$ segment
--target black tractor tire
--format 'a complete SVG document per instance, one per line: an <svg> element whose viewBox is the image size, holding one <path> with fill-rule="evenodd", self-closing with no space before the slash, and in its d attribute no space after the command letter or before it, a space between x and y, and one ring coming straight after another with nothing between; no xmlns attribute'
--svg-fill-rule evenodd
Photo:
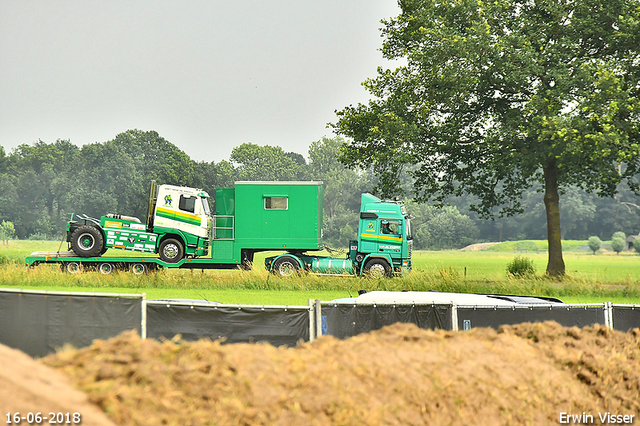
<svg viewBox="0 0 640 426"><path fill-rule="evenodd" d="M183 259L185 253L183 243L177 239L171 238L167 238L160 243L159 250L159 255L160 259L168 263L176 263Z"/></svg>
<svg viewBox="0 0 640 426"><path fill-rule="evenodd" d="M80 225L72 234L70 243L72 251L81 257L96 257L101 255L105 246L102 231L94 226L86 225Z"/></svg>
<svg viewBox="0 0 640 426"><path fill-rule="evenodd" d="M371 259L365 264L363 272L366 277L374 279L378 279L392 276L391 275L391 268L386 260L380 259Z"/></svg>
<svg viewBox="0 0 640 426"><path fill-rule="evenodd" d="M283 277L287 277L301 273L300 272L300 266L297 260L290 256L282 256L275 261L273 265L272 272L276 275Z"/></svg>

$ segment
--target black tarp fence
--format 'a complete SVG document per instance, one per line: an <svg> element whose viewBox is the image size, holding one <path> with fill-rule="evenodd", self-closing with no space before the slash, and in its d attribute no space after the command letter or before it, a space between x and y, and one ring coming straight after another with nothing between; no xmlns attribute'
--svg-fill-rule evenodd
<svg viewBox="0 0 640 426"><path fill-rule="evenodd" d="M640 328L640 305L599 304L585 305L463 306L452 304L363 304L310 301L308 306L280 306L226 305L204 302L147 301L142 294L87 293L0 289L0 343L20 350L32 356L44 356L68 343L76 347L89 346L94 339L108 339L124 331L135 330L143 337L172 339L177 335L188 341L204 338L215 339L223 338L226 343L267 342L275 346L294 346L300 341L309 341L322 334L345 338L378 329L397 322L413 323L424 329L465 330L474 327L489 327L526 322L555 321L562 325L582 327L596 323L625 332L633 328Z"/></svg>
<svg viewBox="0 0 640 426"><path fill-rule="evenodd" d="M190 341L205 338L213 340L223 338L226 343L257 342L267 342L275 346L289 345L294 346L300 341L310 341L311 311L310 306L273 306L201 304L191 303L174 303L162 301L147 301L147 337L171 339L179 334L182 339Z"/></svg>
<svg viewBox="0 0 640 426"><path fill-rule="evenodd" d="M502 306L456 306L456 310L458 330L467 330L473 327L490 327L496 329L501 325L516 324L527 322L534 322L555 321L564 326L570 327L574 326L581 327L596 324L602 324L609 325L608 308L607 304L600 304L596 305L552 305Z"/></svg>
<svg viewBox="0 0 640 426"><path fill-rule="evenodd" d="M453 304L363 304L322 302L321 325L318 335L322 334L343 338L378 329L396 322L412 323L423 329L466 330L475 327L488 327L497 328L502 325L532 322L555 321L564 326L573 326L582 327L598 323L611 327L611 304L577 305L527 305L505 306L461 306ZM624 314L631 325L633 320L637 320L640 309L632 313L625 311Z"/></svg>
<svg viewBox="0 0 640 426"><path fill-rule="evenodd" d="M397 322L412 323L421 328L451 330L453 326L452 317L452 304L427 304L423 305L415 304L350 304L323 302L320 321L322 334L342 338L348 337L378 329Z"/></svg>
<svg viewBox="0 0 640 426"><path fill-rule="evenodd" d="M633 305L611 304L611 320L613 329L626 332L634 328L640 328L640 305Z"/></svg>
<svg viewBox="0 0 640 426"><path fill-rule="evenodd" d="M22 351L34 357L44 356L67 344L77 347L89 346L94 339L107 339L117 335L124 331L134 330L141 334L142 320L142 301L144 296L140 294L114 294L40 291L0 289L0 343Z"/></svg>

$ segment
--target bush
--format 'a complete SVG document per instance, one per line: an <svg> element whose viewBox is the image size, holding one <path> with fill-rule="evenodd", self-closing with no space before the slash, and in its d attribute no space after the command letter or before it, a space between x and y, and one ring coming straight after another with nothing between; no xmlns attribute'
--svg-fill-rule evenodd
<svg viewBox="0 0 640 426"><path fill-rule="evenodd" d="M624 239L620 238L613 238L611 243L611 247L613 251L614 251L618 254L625 249L625 244L626 244Z"/></svg>
<svg viewBox="0 0 640 426"><path fill-rule="evenodd" d="M640 237L633 239L633 246L636 251L636 252L640 253Z"/></svg>
<svg viewBox="0 0 640 426"><path fill-rule="evenodd" d="M597 250L601 249L601 244L602 242L599 237L595 236L591 236L588 240L588 245L590 249L593 253L595 255Z"/></svg>
<svg viewBox="0 0 640 426"><path fill-rule="evenodd" d="M511 261L507 266L507 272L509 275L522 277L523 276L531 275L535 274L535 267L532 259L527 258L518 256Z"/></svg>

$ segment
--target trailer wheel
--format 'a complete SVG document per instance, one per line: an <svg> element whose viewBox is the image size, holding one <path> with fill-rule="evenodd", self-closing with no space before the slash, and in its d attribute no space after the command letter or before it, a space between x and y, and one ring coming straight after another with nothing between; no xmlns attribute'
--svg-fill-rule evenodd
<svg viewBox="0 0 640 426"><path fill-rule="evenodd" d="M300 272L300 267L297 261L293 257L289 256L283 256L276 260L271 271L275 274L283 277L287 277L291 276Z"/></svg>
<svg viewBox="0 0 640 426"><path fill-rule="evenodd" d="M378 279L391 276L391 269L389 265L385 260L379 259L370 259L366 264L363 271L365 276L369 278Z"/></svg>
<svg viewBox="0 0 640 426"><path fill-rule="evenodd" d="M176 263L180 261L184 256L184 248L182 243L176 239L168 238L163 241L160 245L159 250L159 255L160 259L168 263Z"/></svg>
<svg viewBox="0 0 640 426"><path fill-rule="evenodd" d="M98 270L99 270L101 274L110 274L113 272L114 268L114 266L110 263L101 263L100 265L99 263Z"/></svg>
<svg viewBox="0 0 640 426"><path fill-rule="evenodd" d="M82 272L83 268L82 264L78 262L70 262L66 264L65 268L67 272L73 274L77 274Z"/></svg>
<svg viewBox="0 0 640 426"><path fill-rule="evenodd" d="M80 257L92 257L100 255L104 247L104 238L102 233L97 227L86 225L82 225L73 232L70 241L72 250Z"/></svg>
<svg viewBox="0 0 640 426"><path fill-rule="evenodd" d="M145 264L137 263L131 266L131 271L136 275L142 275L146 273L147 269L146 265Z"/></svg>

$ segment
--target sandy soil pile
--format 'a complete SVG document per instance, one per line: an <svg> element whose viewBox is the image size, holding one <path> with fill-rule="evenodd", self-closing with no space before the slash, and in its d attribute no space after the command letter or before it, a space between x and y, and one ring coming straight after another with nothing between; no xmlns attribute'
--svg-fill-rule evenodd
<svg viewBox="0 0 640 426"><path fill-rule="evenodd" d="M119 425L184 425L207 424L236 425L274 424L281 425L335 425L558 424L560 413L592 415L597 425L599 412L633 416L636 424L640 410L640 330L622 334L598 325L582 329L562 327L555 323L504 326L497 332L491 329L473 329L467 333L423 330L409 324L398 324L342 341L328 337L293 348L277 348L263 344L222 345L217 342L168 342L144 341L132 334L125 334L80 350L67 349L39 361L64 373Z"/></svg>
<svg viewBox="0 0 640 426"><path fill-rule="evenodd" d="M10 414L10 421L16 414L22 417L27 417L28 413L35 415L40 412L41 417L49 419L53 412L53 420L52 424L57 422L59 413L62 413L63 422L67 420L66 413L70 414L73 422L73 414L77 412L81 414L81 424L85 426L115 426L99 408L90 403L86 394L73 388L67 376L35 361L30 357L20 351L0 345L0 408L2 409L3 425L8 423L6 415ZM26 418L20 424L29 424ZM48 420L40 424L49 424Z"/></svg>
<svg viewBox="0 0 640 426"><path fill-rule="evenodd" d="M494 245L499 244L498 242L491 242L489 243L478 243L469 245L461 249L461 251L476 251L485 250L490 247Z"/></svg>

